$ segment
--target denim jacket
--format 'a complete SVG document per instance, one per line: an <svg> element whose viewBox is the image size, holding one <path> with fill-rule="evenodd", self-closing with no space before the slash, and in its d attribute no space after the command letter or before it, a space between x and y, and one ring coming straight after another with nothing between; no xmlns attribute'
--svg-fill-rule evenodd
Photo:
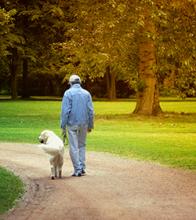
<svg viewBox="0 0 196 220"><path fill-rule="evenodd" d="M67 127L65 126L83 125L87 125L88 129L92 129L94 127L93 122L94 113L91 96L89 92L81 87L80 84L73 84L69 89L65 91L62 102L61 121L61 128L63 129Z"/></svg>

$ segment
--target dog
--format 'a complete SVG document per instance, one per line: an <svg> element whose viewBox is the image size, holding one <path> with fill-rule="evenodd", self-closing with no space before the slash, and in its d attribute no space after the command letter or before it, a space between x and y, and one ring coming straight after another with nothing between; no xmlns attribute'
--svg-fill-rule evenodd
<svg viewBox="0 0 196 220"><path fill-rule="evenodd" d="M62 140L52 131L48 130L43 130L45 131L42 131L39 137L39 142L42 143L38 146L41 148L48 154L50 155L49 162L50 162L51 170L51 179L53 179L58 178L56 177L62 178L62 168L64 160L63 156L64 154L64 145Z"/></svg>

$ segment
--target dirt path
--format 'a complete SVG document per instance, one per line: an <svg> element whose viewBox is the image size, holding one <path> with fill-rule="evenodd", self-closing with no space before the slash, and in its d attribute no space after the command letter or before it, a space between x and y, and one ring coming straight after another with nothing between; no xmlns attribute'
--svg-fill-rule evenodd
<svg viewBox="0 0 196 220"><path fill-rule="evenodd" d="M76 220L134 220L141 219L152 220L156 219L187 220L196 220L196 172L184 171L176 169L172 169L154 164L143 162L122 159L109 154L99 153L87 153L88 174L83 177L70 177L72 170L68 152L65 153L64 176L62 180L50 180L49 175L49 164L47 155L34 145L26 144L18 144L0 143L0 165L4 166L9 168L22 177L27 183L27 191L23 199L17 206L17 207L4 216L0 216L0 219L13 220Z"/></svg>

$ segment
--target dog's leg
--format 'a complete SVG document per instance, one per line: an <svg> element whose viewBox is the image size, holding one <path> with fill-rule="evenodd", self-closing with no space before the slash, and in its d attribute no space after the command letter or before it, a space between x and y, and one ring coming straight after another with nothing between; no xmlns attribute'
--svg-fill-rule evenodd
<svg viewBox="0 0 196 220"><path fill-rule="evenodd" d="M55 165L54 169L56 179L57 177L57 167Z"/></svg>
<svg viewBox="0 0 196 220"><path fill-rule="evenodd" d="M55 179L55 170L53 166L51 166L51 179Z"/></svg>
<svg viewBox="0 0 196 220"><path fill-rule="evenodd" d="M62 173L63 161L63 157L60 157L59 159L58 170L59 178L62 178Z"/></svg>
<svg viewBox="0 0 196 220"><path fill-rule="evenodd" d="M59 170L59 178L62 178L62 170Z"/></svg>
<svg viewBox="0 0 196 220"><path fill-rule="evenodd" d="M51 156L50 159L51 175L51 179L55 179L55 170L54 161L54 157Z"/></svg>

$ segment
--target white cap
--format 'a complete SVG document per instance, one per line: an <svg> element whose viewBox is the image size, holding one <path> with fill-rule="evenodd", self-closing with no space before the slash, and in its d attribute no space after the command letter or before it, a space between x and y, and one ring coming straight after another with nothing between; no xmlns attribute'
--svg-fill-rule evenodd
<svg viewBox="0 0 196 220"><path fill-rule="evenodd" d="M75 75L71 75L69 79L69 83L71 84L76 83L81 83L81 80L79 76L74 74Z"/></svg>

